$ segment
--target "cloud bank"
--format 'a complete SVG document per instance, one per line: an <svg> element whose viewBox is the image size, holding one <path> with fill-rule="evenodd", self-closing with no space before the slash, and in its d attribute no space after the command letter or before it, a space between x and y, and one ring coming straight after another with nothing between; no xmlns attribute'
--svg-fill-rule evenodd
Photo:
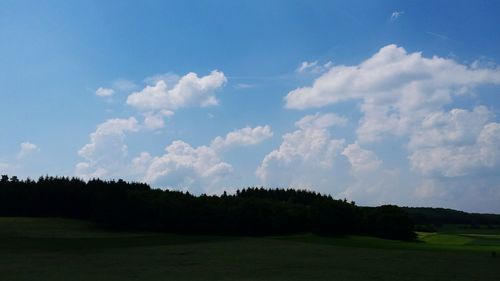
<svg viewBox="0 0 500 281"><path fill-rule="evenodd" d="M282 135L281 143L264 155L254 174L261 184L268 186L308 188L355 200L364 204L378 204L391 203L420 205L427 203L449 207L482 206L492 209L500 200L500 176L496 173L500 168L500 125L494 109L474 102L456 103L457 99L475 101L481 85L500 85L500 70L493 65L463 64L450 59L435 56L426 57L420 52L408 52L402 47L387 45L358 65L335 65L331 63L303 62L295 71L300 74L313 74L316 78L311 84L290 91L284 98L285 108L293 110L323 110L317 113L305 115L294 123L295 129ZM131 133L145 133L165 127L166 119L179 110L185 108L214 106L220 104L216 94L227 82L225 74L216 70L202 77L192 72L180 77L169 72L144 79L149 85L130 94L125 102L142 116L140 123L134 116L127 119L110 119L100 124L90 136L90 141L77 152L86 160L76 165L76 174L84 178L99 177L122 177L147 181L154 186L188 190L197 193L211 193L221 189L224 182L231 182L235 167L224 159L238 148L249 149L275 136L270 126L243 127L214 138L207 145L194 146L182 140L172 140L158 156L145 151L132 158L127 155L126 136ZM328 107L344 103L359 114L349 114L349 119L329 111Z"/></svg>
<svg viewBox="0 0 500 281"><path fill-rule="evenodd" d="M142 152L131 160L128 154L128 148L125 142L127 134L142 132L149 127L147 123L141 125L134 116L127 119L110 119L98 125L95 131L90 134L90 142L81 148L77 153L86 160L77 164L75 168L75 175L85 179L97 178L131 178L144 181L158 187L188 190L197 193L209 193L218 188L215 184L232 173L234 169L232 165L222 160L225 151L232 148L254 146L273 136L273 133L270 126L246 127L232 131L224 136L218 136L211 141L210 145L205 145L194 147L181 140L175 140L165 147L163 155L153 156L147 152Z"/></svg>
<svg viewBox="0 0 500 281"><path fill-rule="evenodd" d="M174 141L166 147L163 155L151 158L146 154L141 154L141 158L134 159L134 161L144 163L141 159L150 159L149 163L146 163L144 180L151 183L165 187L182 188L190 188L189 191L209 193L218 188L214 185L233 172L233 166L223 161L222 158L223 150L239 147L246 147L256 145L273 136L273 133L270 126L266 125L267 126L247 127L230 132L223 137L219 136L213 139L210 145L206 146L193 147L189 144L183 141L179 140Z"/></svg>
<svg viewBox="0 0 500 281"><path fill-rule="evenodd" d="M499 177L496 173L500 167L500 125L497 121L494 111L482 105L477 105L472 108L455 108L457 99L474 99L478 94L476 89L483 85L500 85L500 69L493 67L468 66L449 59L434 56L429 58L423 56L421 52L409 53L404 49L395 45L388 45L360 64L351 66L335 66L320 76L309 86L298 88L289 92L284 99L286 108L301 110L313 108L320 108L349 101L357 101L362 116L356 129L356 142L346 147L341 153L348 158L354 172L360 172L383 168L383 161L371 152L364 151L359 145L374 145L380 147L387 143L397 143L400 147L395 147L395 151L402 150L407 153L407 159L410 170L404 172L404 167L398 168L401 174L418 179L415 183L407 183L405 188L415 188L415 194L441 196L443 201L459 202L459 193L463 185L459 182L470 182L475 188L467 188L469 196L480 198L481 193L497 194L490 198L489 204L500 201L499 192L491 191L500 189ZM392 156L386 153L385 157Z"/></svg>

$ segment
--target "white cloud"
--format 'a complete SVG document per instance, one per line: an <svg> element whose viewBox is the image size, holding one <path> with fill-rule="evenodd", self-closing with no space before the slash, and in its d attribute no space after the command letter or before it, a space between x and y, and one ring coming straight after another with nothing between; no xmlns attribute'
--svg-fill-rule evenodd
<svg viewBox="0 0 500 281"><path fill-rule="evenodd" d="M161 111L153 112L147 112L143 114L144 116L144 125L149 129L156 129L163 128L165 124L165 120L164 122L165 117L169 117L175 114L174 113L174 112L167 110L159 110Z"/></svg>
<svg viewBox="0 0 500 281"><path fill-rule="evenodd" d="M86 179L94 177L105 177L116 176L123 172L124 165L126 166L128 150L124 141L126 133L138 131L140 127L137 121L133 116L127 119L110 119L98 125L96 131L90 134L90 142L82 147L77 153L87 161L76 164L75 175Z"/></svg>
<svg viewBox="0 0 500 281"><path fill-rule="evenodd" d="M127 104L143 110L156 110L168 107L168 91L166 83L160 79L155 85L151 86L147 86L142 90L138 92L135 92L128 96L127 100Z"/></svg>
<svg viewBox="0 0 500 281"><path fill-rule="evenodd" d="M326 186L330 180L333 173L333 162L342 150L345 141L342 139L333 139L327 129L329 127L335 124L331 115L316 114L306 116L297 122L296 126L300 128L292 133L288 133L283 136L283 141L278 149L274 150L265 156L261 164L256 171L256 176L261 179L264 183L270 185L291 186L305 188L314 185Z"/></svg>
<svg viewBox="0 0 500 281"><path fill-rule="evenodd" d="M184 107L197 106L207 106L216 105L218 101L215 96L215 91L223 86L228 81L222 72L215 70L208 75L200 78L196 73L191 72L180 78L176 84L170 89L164 80L158 80L154 86L147 86L141 91L132 93L127 99L127 104L142 110L148 111L155 110L173 110Z"/></svg>
<svg viewBox="0 0 500 281"><path fill-rule="evenodd" d="M135 157L132 161L131 168L132 173L141 175L145 174L153 159L153 158L149 153L145 152L141 152L139 156Z"/></svg>
<svg viewBox="0 0 500 281"><path fill-rule="evenodd" d="M420 52L408 53L402 48L391 44L382 48L370 58L357 65L333 67L314 81L310 87L297 88L285 96L286 108L299 109L317 108L348 101L357 101L362 114L356 131L358 140L345 148L342 154L348 158L353 170L352 181L343 194L356 194L366 202L376 194L385 194L386 198L390 198L388 191L400 195L392 199L402 202L413 202L411 198L418 198L431 204L451 207L466 206L470 209L481 204L492 206L500 197L500 192L496 191L498 179L497 172L500 166L500 125L493 111L483 106L477 106L472 109L455 108L457 100L474 99L480 86L489 84L500 85L500 69L494 65L483 66L477 63L467 66L450 59L434 56L425 58ZM383 140L394 146L395 153L379 154L383 159L359 147L369 143ZM408 159L411 170L399 162L400 173L381 166L384 157ZM403 180L386 181L386 174ZM466 191L468 200L461 195Z"/></svg>
<svg viewBox="0 0 500 281"><path fill-rule="evenodd" d="M409 144L410 149L414 149L447 145L465 145L474 143L486 124L495 116L484 106L477 106L471 111L460 109L453 109L448 112L442 111L434 112L430 114L423 119L419 128L412 133Z"/></svg>
<svg viewBox="0 0 500 281"><path fill-rule="evenodd" d="M81 177L83 179L87 180L95 178L103 178L101 177L109 176L109 170L105 168L101 167L97 167L93 166L90 162L80 162L76 164L75 169L75 174L77 177Z"/></svg>
<svg viewBox="0 0 500 281"><path fill-rule="evenodd" d="M361 148L358 143L353 143L355 144L350 144L343 150L341 154L347 157L349 161L354 172L359 172L363 173L376 171L382 163L373 151L367 150Z"/></svg>
<svg viewBox="0 0 500 281"><path fill-rule="evenodd" d="M148 153L144 152L132 160L131 170L137 173L141 173L145 176L142 179L157 186L176 188L188 188L192 192L201 192L210 193L216 189L215 184L229 175L233 172L233 168L231 164L223 162L220 149L238 146L245 146L256 145L273 135L270 126L267 126L247 127L230 132L224 137L218 137L214 138L209 146L204 145L197 147L193 147L189 144L183 141L179 140L174 141L165 148L165 152L162 156L153 157Z"/></svg>
<svg viewBox="0 0 500 281"><path fill-rule="evenodd" d="M309 62L305 61L300 64L300 65L296 70L297 73L311 73L318 74L326 71L330 69L333 65L334 64L330 61L320 65L318 61Z"/></svg>
<svg viewBox="0 0 500 281"><path fill-rule="evenodd" d="M163 116L156 114L146 114L144 118L144 123L147 128L152 129L158 129L164 127L164 120Z"/></svg>
<svg viewBox="0 0 500 281"><path fill-rule="evenodd" d="M106 88L100 87L96 90L95 94L100 97L108 97L113 95L114 94L114 90L109 88Z"/></svg>
<svg viewBox="0 0 500 281"><path fill-rule="evenodd" d="M300 66L296 69L296 72L301 73L306 71L306 70L314 67L317 66L318 62L318 61L309 62L305 61L303 62L302 62Z"/></svg>
<svg viewBox="0 0 500 281"><path fill-rule="evenodd" d="M483 69L485 68L494 69L499 67L497 63L488 57L482 56L477 59L473 61L470 65L471 68L474 69Z"/></svg>
<svg viewBox="0 0 500 281"><path fill-rule="evenodd" d="M26 157L40 150L39 149L36 144L34 144L30 142L24 142L20 144L20 150L17 156L18 159L21 159Z"/></svg>
<svg viewBox="0 0 500 281"><path fill-rule="evenodd" d="M395 21L404 14L404 11L394 11L391 15L390 19L391 21Z"/></svg>
<svg viewBox="0 0 500 281"><path fill-rule="evenodd" d="M165 148L165 154L158 156L153 156L147 152L142 152L136 157L130 160L125 139L127 133L140 131L147 127L148 121L145 121L145 126L140 125L134 117L126 119L111 119L98 125L96 131L90 134L90 142L82 147L77 153L87 161L78 163L75 168L75 174L81 178L88 179L96 177L107 178L133 178L143 180L156 186L178 188L188 188L192 192L210 192L214 190L214 185L233 171L233 166L221 160L220 149L230 147L255 145L272 136L272 132L269 126L246 127L229 133L223 138L218 136L212 141L210 146L204 146L194 147L180 140L174 141ZM149 125L155 127L154 122L149 121ZM168 115L167 110L161 114Z"/></svg>
<svg viewBox="0 0 500 281"><path fill-rule="evenodd" d="M273 133L270 126L266 125L267 126L259 126L252 128L247 126L247 127L241 129L235 130L227 134L224 138L219 136L214 139L211 144L211 147L218 150L229 147L234 146L244 146L255 145L273 136Z"/></svg>
<svg viewBox="0 0 500 281"><path fill-rule="evenodd" d="M343 117L337 115L332 113L328 113L324 114L317 113L314 115L308 115L304 117L295 123L295 126L302 129L315 128L319 129L326 128L333 126L333 125L344 126L347 124L347 118Z"/></svg>
<svg viewBox="0 0 500 281"><path fill-rule="evenodd" d="M351 174L352 176L344 186L342 191L337 196L337 198L345 198L356 201L357 204L374 206L386 204L403 204L407 205L412 202L413 196L411 193L413 186L412 178L411 178L406 175L399 169L389 169L377 168L377 170L373 172L357 172L353 170Z"/></svg>
<svg viewBox="0 0 500 281"><path fill-rule="evenodd" d="M500 123L491 122L493 115L485 106L476 106L473 111L454 109L448 112L436 112L425 118L421 127L410 136L409 148L411 152L409 158L413 168L425 174L432 175L441 175L447 177L465 176L489 168L497 167L500 163Z"/></svg>
<svg viewBox="0 0 500 281"><path fill-rule="evenodd" d="M164 155L152 159L146 173L145 180L156 185L161 185L165 187L185 188L189 187L191 192L202 189L206 191L215 183L232 172L233 169L231 165L222 161L216 151L210 147L202 146L195 148L182 141L178 140L166 147Z"/></svg>
<svg viewBox="0 0 500 281"><path fill-rule="evenodd" d="M357 131L359 142L378 141L386 135L401 136L410 132L430 113L440 110L446 105L452 102L454 96L472 94L475 86L489 83L500 84L500 69L474 69L457 63L453 60L436 57L428 58L423 57L421 53L407 53L403 48L392 45L388 45L367 60L358 65L352 66L335 66L315 80L312 86L299 88L289 92L285 99L287 108L302 109L320 107L350 100L361 100L361 110L364 114Z"/></svg>

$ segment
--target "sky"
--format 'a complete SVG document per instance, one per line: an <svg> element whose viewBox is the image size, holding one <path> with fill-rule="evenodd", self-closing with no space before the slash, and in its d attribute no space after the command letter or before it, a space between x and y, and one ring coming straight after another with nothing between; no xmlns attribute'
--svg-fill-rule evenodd
<svg viewBox="0 0 500 281"><path fill-rule="evenodd" d="M254 186L309 189L370 206L389 204L454 208L467 211L500 213L500 10L499 1L77 1L44 1L2 0L0 6L0 173L35 178L46 175L128 180L146 182L153 187L212 194Z"/></svg>

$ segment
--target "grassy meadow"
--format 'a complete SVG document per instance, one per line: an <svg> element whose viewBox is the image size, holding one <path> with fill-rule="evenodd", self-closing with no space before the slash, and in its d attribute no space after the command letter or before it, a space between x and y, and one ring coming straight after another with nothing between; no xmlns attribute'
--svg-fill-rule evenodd
<svg viewBox="0 0 500 281"><path fill-rule="evenodd" d="M404 242L357 236L343 237L323 237L309 234L288 236L252 237L187 236L183 235L148 233L109 232L96 229L89 223L80 221L49 218L0 218L0 280L115 280L119 281L136 280L396 280L456 280L500 280L500 256L493 257L492 251L500 254L500 233L458 233L454 230L443 233L419 233L419 242Z"/></svg>

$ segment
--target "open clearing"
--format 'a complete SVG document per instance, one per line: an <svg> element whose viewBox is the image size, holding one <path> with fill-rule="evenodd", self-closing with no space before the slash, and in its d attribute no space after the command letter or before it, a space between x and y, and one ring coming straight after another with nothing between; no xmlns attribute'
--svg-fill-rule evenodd
<svg viewBox="0 0 500 281"><path fill-rule="evenodd" d="M433 233L419 234L420 241L411 243L364 237L322 237L311 235L302 235L271 237L237 237L187 236L168 234L108 232L95 229L88 223L79 221L47 218L0 218L0 280L194 280L399 280L456 280L500 280L500 256L492 257L492 251L500 252L500 234L449 234Z"/></svg>

